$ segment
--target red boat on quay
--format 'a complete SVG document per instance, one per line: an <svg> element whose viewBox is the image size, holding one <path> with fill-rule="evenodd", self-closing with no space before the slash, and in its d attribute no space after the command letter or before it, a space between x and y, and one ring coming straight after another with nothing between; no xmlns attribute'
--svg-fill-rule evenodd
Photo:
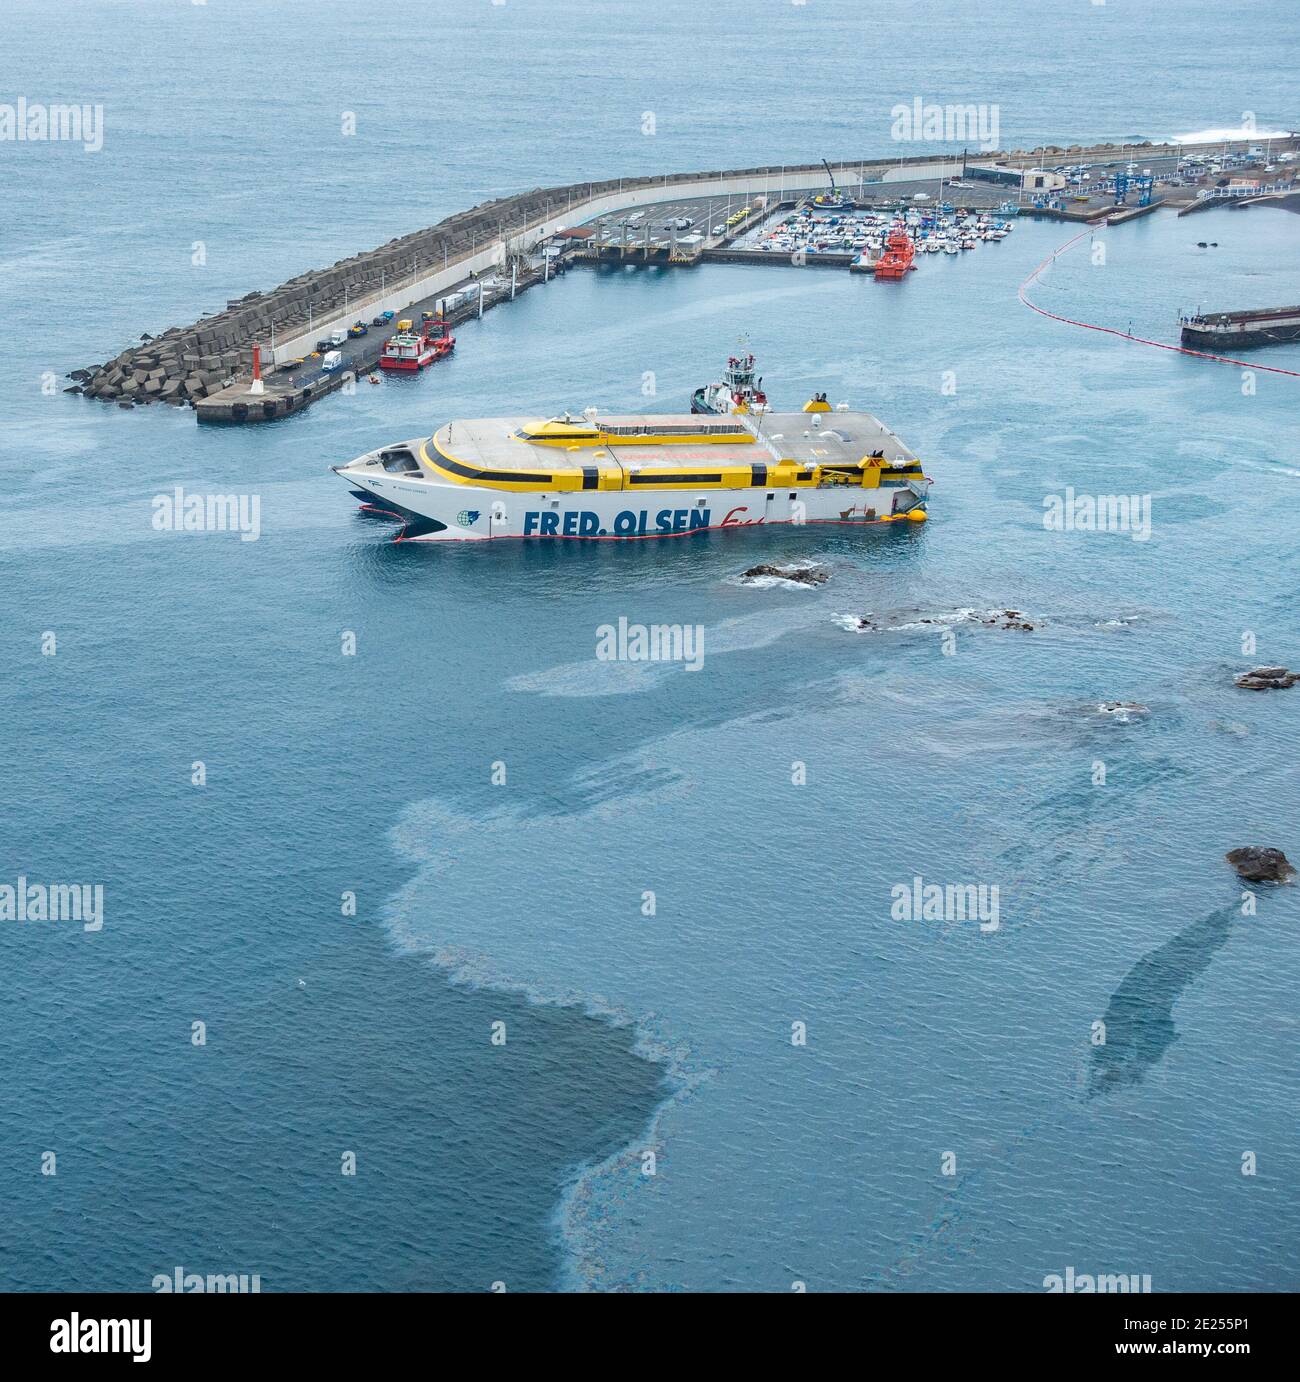
<svg viewBox="0 0 1300 1382"><path fill-rule="evenodd" d="M915 250L912 240L903 227L896 224L887 237L883 253L876 266L875 275L876 279L897 280L904 278L907 272L915 267L913 261Z"/></svg>
<svg viewBox="0 0 1300 1382"><path fill-rule="evenodd" d="M395 335L386 342L378 364L382 370L416 372L449 354L454 348L455 340L446 321L429 322L423 330Z"/></svg>

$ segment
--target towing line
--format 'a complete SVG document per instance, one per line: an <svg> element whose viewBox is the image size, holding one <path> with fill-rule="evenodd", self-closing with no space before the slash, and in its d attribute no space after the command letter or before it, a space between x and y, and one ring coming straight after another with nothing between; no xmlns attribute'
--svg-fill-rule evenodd
<svg viewBox="0 0 1300 1382"><path fill-rule="evenodd" d="M1300 379L1300 372L1219 355L1139 337L1117 329L1077 320L1051 312L1037 305L1028 298L1026 291L1057 258L1081 239L1091 234L1092 230L1088 228L1075 235L1040 263L1019 286L1018 295L1021 302L1035 312L1055 321L1117 337L1130 342L1144 345L1206 361L1229 364L1252 370L1264 371Z"/></svg>

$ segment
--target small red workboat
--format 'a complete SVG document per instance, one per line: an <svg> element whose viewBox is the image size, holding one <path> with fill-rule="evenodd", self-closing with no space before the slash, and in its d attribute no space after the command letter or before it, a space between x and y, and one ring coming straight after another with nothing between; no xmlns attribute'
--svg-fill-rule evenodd
<svg viewBox="0 0 1300 1382"><path fill-rule="evenodd" d="M433 321L424 330L396 335L386 342L379 363L381 370L415 372L452 352L455 340L446 321Z"/></svg>

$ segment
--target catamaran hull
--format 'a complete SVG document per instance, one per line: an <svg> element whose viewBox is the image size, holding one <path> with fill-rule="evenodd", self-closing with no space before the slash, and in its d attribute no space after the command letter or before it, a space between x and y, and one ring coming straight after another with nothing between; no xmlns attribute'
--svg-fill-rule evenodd
<svg viewBox="0 0 1300 1382"><path fill-rule="evenodd" d="M424 541L481 541L501 539L637 540L681 536L718 529L782 525L833 524L876 526L923 521L926 501L910 487L872 489L850 486L802 490L716 489L705 495L682 492L584 492L580 491L512 493L469 485L452 487L421 480L408 480L385 473L381 478L344 477L368 491L370 509L389 512L406 524L405 539Z"/></svg>

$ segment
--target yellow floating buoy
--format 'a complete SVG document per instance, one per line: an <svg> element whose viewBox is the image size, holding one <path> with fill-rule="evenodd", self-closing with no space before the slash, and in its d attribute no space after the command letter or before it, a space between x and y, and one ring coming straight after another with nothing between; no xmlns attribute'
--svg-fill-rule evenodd
<svg viewBox="0 0 1300 1382"><path fill-rule="evenodd" d="M907 517L910 521L918 523L925 522L928 516L926 510L921 508L915 508L907 512Z"/></svg>

